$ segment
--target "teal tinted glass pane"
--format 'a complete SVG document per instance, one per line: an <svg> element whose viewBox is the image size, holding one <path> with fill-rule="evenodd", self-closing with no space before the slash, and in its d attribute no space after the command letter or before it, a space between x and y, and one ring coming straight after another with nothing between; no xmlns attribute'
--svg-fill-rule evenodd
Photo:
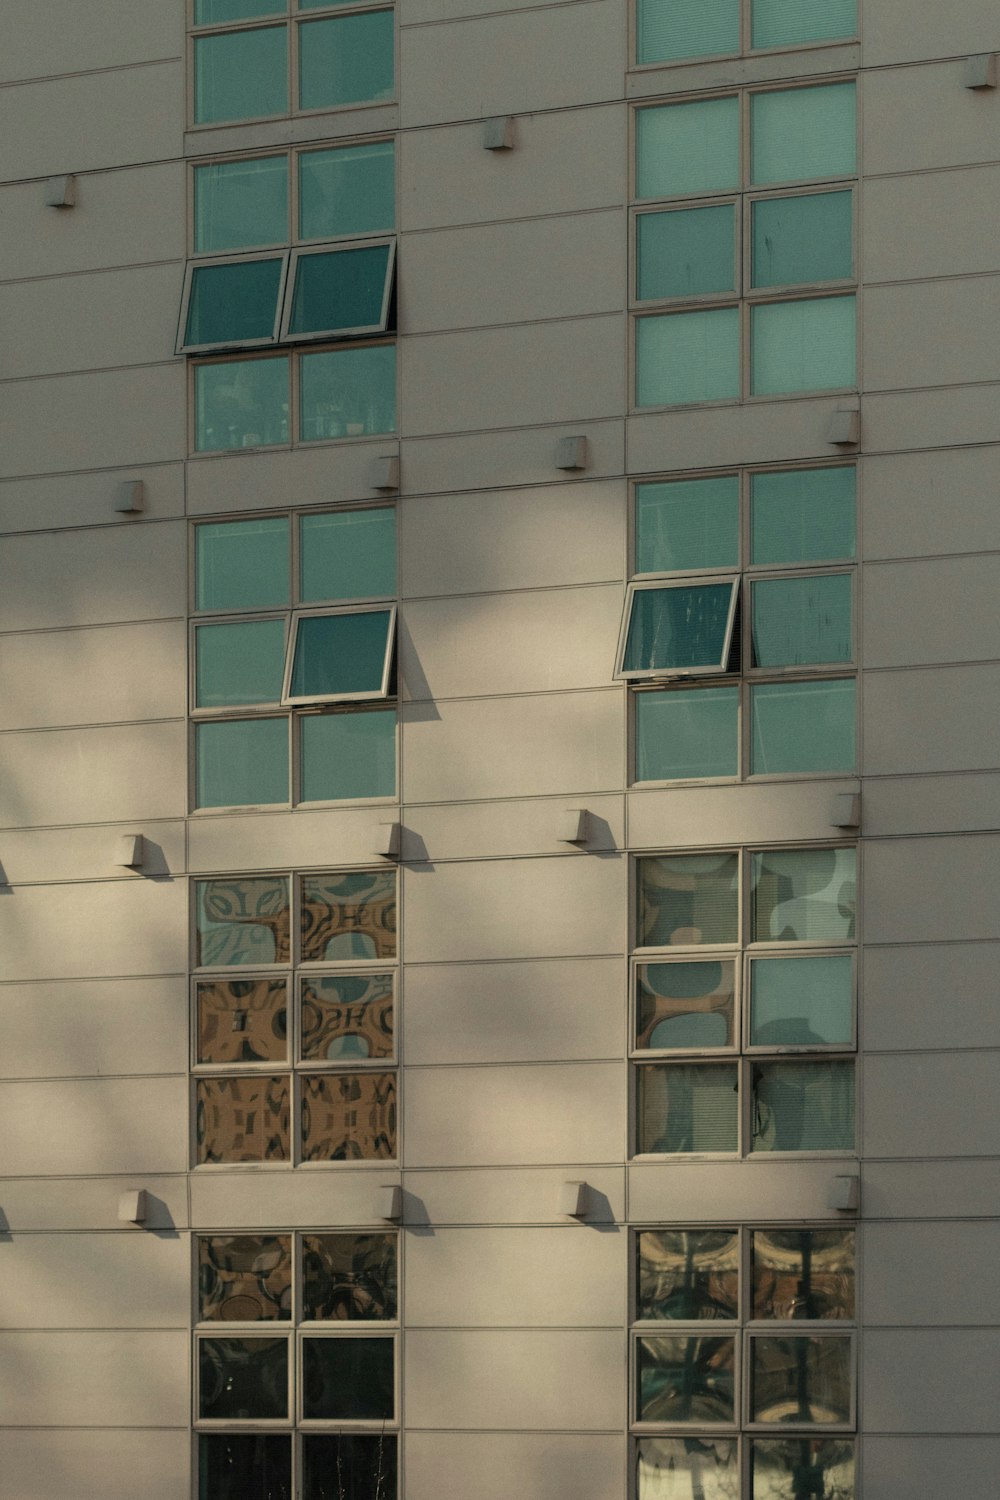
<svg viewBox="0 0 1000 1500"><path fill-rule="evenodd" d="M697 1439L670 1437L640 1440L637 1444L636 1500L671 1500L674 1495L680 1500L696 1496L701 1500L733 1500L739 1493L738 1443L732 1438L719 1439L700 1434Z"/></svg>
<svg viewBox="0 0 1000 1500"><path fill-rule="evenodd" d="M184 343L190 347L234 344L274 338L279 293L283 272L283 262L281 258L217 265L195 266L192 275Z"/></svg>
<svg viewBox="0 0 1000 1500"><path fill-rule="evenodd" d="M751 965L751 1044L761 1046L851 1045L853 1033L853 963L849 954L801 958L755 959Z"/></svg>
<svg viewBox="0 0 1000 1500"><path fill-rule="evenodd" d="M738 941L739 909L737 889L738 857L730 853L715 854L645 857L637 861L638 887L637 937L639 947L708 944L728 945Z"/></svg>
<svg viewBox="0 0 1000 1500"><path fill-rule="evenodd" d="M852 578L850 574L830 574L806 577L759 580L751 583L751 634L754 665L763 667L850 661L852 656Z"/></svg>
<svg viewBox="0 0 1000 1500"><path fill-rule="evenodd" d="M196 885L196 965L206 967L256 966L290 962L290 897L288 876L260 877L224 877L198 881Z"/></svg>
<svg viewBox="0 0 1000 1500"><path fill-rule="evenodd" d="M288 239L288 157L281 155L196 167L194 171L194 248L198 253L217 252L284 242Z"/></svg>
<svg viewBox="0 0 1000 1500"><path fill-rule="evenodd" d="M755 184L791 181L854 174L856 167L855 83L845 82L815 87L757 93L751 97L751 181Z"/></svg>
<svg viewBox="0 0 1000 1500"><path fill-rule="evenodd" d="M304 441L392 432L396 429L396 350L394 344L369 347L340 349L302 356L300 364L300 438Z"/></svg>
<svg viewBox="0 0 1000 1500"><path fill-rule="evenodd" d="M752 47L758 49L853 37L856 33L856 0L752 0Z"/></svg>
<svg viewBox="0 0 1000 1500"><path fill-rule="evenodd" d="M739 52L739 0L637 0L637 60L639 64L735 52Z"/></svg>
<svg viewBox="0 0 1000 1500"><path fill-rule="evenodd" d="M855 298L850 296L760 305L751 308L751 387L754 394L772 394L853 387L856 383L856 361Z"/></svg>
<svg viewBox="0 0 1000 1500"><path fill-rule="evenodd" d="M394 89L394 22L392 10L361 13L306 23L299 27L300 61L299 105L303 109L329 108L351 103L393 98Z"/></svg>
<svg viewBox="0 0 1000 1500"><path fill-rule="evenodd" d="M290 689L290 697L335 697L350 694L377 694L381 692L389 639L391 612L386 609L353 614L307 616L298 620Z"/></svg>
<svg viewBox="0 0 1000 1500"><path fill-rule="evenodd" d="M383 314L387 272L391 247L384 244L339 251L304 254L296 261L291 313L288 328L291 335L380 331L384 325Z"/></svg>
<svg viewBox="0 0 1000 1500"><path fill-rule="evenodd" d="M637 325L637 359L636 404L640 407L687 404L733 398L739 395L739 311L735 308L723 308L638 319Z"/></svg>
<svg viewBox="0 0 1000 1500"><path fill-rule="evenodd" d="M803 1473L807 1471L814 1494L834 1497L838 1500L855 1500L854 1440L848 1439L824 1439L799 1436L782 1440L754 1440L750 1445L752 1488L751 1500L801 1500Z"/></svg>
<svg viewBox="0 0 1000 1500"><path fill-rule="evenodd" d="M396 789L396 713L393 708L371 712L305 716L301 722L301 796L303 801L322 801L348 798L393 797Z"/></svg>
<svg viewBox="0 0 1000 1500"><path fill-rule="evenodd" d="M196 744L196 806L201 807L287 803L289 799L288 718L272 719L227 720L216 723L200 723L195 726Z"/></svg>
<svg viewBox="0 0 1000 1500"><path fill-rule="evenodd" d="M640 782L737 775L738 770L738 687L720 687L636 694L636 780Z"/></svg>
<svg viewBox="0 0 1000 1500"><path fill-rule="evenodd" d="M734 206L729 204L638 215L636 222L636 259L637 297L641 300L686 296L734 290Z"/></svg>
<svg viewBox="0 0 1000 1500"><path fill-rule="evenodd" d="M732 1047L734 1039L735 963L730 960L657 963L638 965L636 984L636 1047L655 1049Z"/></svg>
<svg viewBox="0 0 1000 1500"><path fill-rule="evenodd" d="M823 849L778 849L753 853L751 868L752 894L752 941L846 941L854 937L856 899L855 850L851 848Z"/></svg>
<svg viewBox="0 0 1000 1500"><path fill-rule="evenodd" d="M688 194L692 195L736 189L740 182L739 151L739 103L736 96L640 109L636 116L636 191L639 198L652 198Z"/></svg>
<svg viewBox="0 0 1000 1500"><path fill-rule="evenodd" d="M643 1153L707 1153L734 1152L738 1144L738 1099L737 1068L735 1064L671 1064L646 1064L638 1069L638 1152Z"/></svg>
<svg viewBox="0 0 1000 1500"><path fill-rule="evenodd" d="M394 142L384 142L305 152L299 156L299 234L302 239L325 238L393 229L395 221L394 206L395 193Z"/></svg>
<svg viewBox="0 0 1000 1500"><path fill-rule="evenodd" d="M282 25L197 37L194 42L194 70L195 122L200 124L253 118L288 113L287 27Z"/></svg>
<svg viewBox="0 0 1000 1500"><path fill-rule="evenodd" d="M816 772L846 772L854 770L856 764L855 681L849 679L831 682L794 682L751 685L750 694L751 722L751 775Z"/></svg>
<svg viewBox="0 0 1000 1500"><path fill-rule="evenodd" d="M753 1128L752 1150L757 1151L853 1151L855 1143L854 1106L854 1064L852 1060L767 1062L754 1067Z"/></svg>
<svg viewBox="0 0 1000 1500"><path fill-rule="evenodd" d="M623 664L623 672L655 670L687 670L724 667L733 585L727 581L716 584L639 589L634 592Z"/></svg>
<svg viewBox="0 0 1000 1500"><path fill-rule="evenodd" d="M640 573L660 573L686 570L739 566L739 479L735 474L701 479L639 484L635 490L635 572Z"/></svg>
<svg viewBox="0 0 1000 1500"><path fill-rule="evenodd" d="M856 471L852 465L834 468L756 474L751 477L750 503L751 561L756 564L779 564L833 560L855 556L856 508Z"/></svg>
<svg viewBox="0 0 1000 1500"><path fill-rule="evenodd" d="M386 596L396 594L396 540L395 509L390 507L368 510L346 511L300 517L300 598L306 602Z"/></svg>
<svg viewBox="0 0 1000 1500"><path fill-rule="evenodd" d="M286 443L288 439L289 373L287 356L252 360L237 360L195 366L196 451L236 449Z"/></svg>
<svg viewBox="0 0 1000 1500"><path fill-rule="evenodd" d="M196 704L200 707L224 707L280 701L284 662L285 622L279 620L245 621L196 627Z"/></svg>
<svg viewBox="0 0 1000 1500"><path fill-rule="evenodd" d="M853 228L852 192L843 191L755 201L752 205L752 285L758 288L851 278L853 266L852 232Z"/></svg>
<svg viewBox="0 0 1000 1500"><path fill-rule="evenodd" d="M217 24L251 19L283 13L286 9L285 0L195 0L194 9L194 25Z"/></svg>
<svg viewBox="0 0 1000 1500"><path fill-rule="evenodd" d="M289 597L289 526L287 517L268 517L244 521L205 524L196 528L196 609L201 610L223 610L245 608L265 608L287 604Z"/></svg>

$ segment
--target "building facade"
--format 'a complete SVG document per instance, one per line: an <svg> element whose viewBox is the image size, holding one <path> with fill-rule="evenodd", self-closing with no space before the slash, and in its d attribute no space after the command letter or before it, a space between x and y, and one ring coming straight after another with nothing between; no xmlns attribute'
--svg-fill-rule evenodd
<svg viewBox="0 0 1000 1500"><path fill-rule="evenodd" d="M58 0L44 12L7 5L0 77L0 1486L4 1500L507 1500L884 1500L991 1493L1000 1452L1000 1342L992 1271L1000 1254L997 981L1000 341L998 20L987 1L588 0L495 7L467 0Z"/></svg>

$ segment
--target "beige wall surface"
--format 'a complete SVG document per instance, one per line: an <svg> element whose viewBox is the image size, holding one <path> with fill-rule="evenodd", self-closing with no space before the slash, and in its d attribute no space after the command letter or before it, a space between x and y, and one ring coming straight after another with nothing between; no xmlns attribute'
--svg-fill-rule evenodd
<svg viewBox="0 0 1000 1500"><path fill-rule="evenodd" d="M28 1429L0 1430L0 1468L12 1494L20 1500L107 1500L111 1496L141 1493L145 1500L187 1500L190 1490L190 1438L186 1429L54 1429L50 1427L35 1431Z"/></svg>
<svg viewBox="0 0 1000 1500"><path fill-rule="evenodd" d="M476 1495L478 1500L507 1500L514 1493L522 1500L605 1500L620 1489L625 1459L623 1439L618 1436L581 1433L566 1434L413 1432L407 1436L405 1452L406 1500L435 1500L452 1488Z"/></svg>

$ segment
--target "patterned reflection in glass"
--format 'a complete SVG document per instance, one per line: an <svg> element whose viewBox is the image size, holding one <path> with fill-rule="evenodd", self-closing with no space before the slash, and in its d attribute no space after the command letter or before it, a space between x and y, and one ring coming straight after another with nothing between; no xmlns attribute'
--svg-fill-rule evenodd
<svg viewBox="0 0 1000 1500"><path fill-rule="evenodd" d="M848 1424L851 1419L851 1338L845 1335L801 1335L779 1337L755 1335L751 1340L751 1420L762 1423L817 1424Z"/></svg>
<svg viewBox="0 0 1000 1500"><path fill-rule="evenodd" d="M305 876L301 880L301 957L303 961L338 961L352 959L380 959L394 957L396 952L396 880L393 871L365 871Z"/></svg>
<svg viewBox="0 0 1000 1500"><path fill-rule="evenodd" d="M244 1076L240 1077L200 1078L197 1082L196 1139L199 1164L226 1162L278 1162L290 1160L290 1079L286 1076Z"/></svg>
<svg viewBox="0 0 1000 1500"><path fill-rule="evenodd" d="M304 1234L302 1242L303 1318L314 1321L363 1321L395 1319L397 1315L397 1283L396 1236L392 1234L334 1234Z"/></svg>
<svg viewBox="0 0 1000 1500"><path fill-rule="evenodd" d="M301 1141L302 1161L339 1161L369 1159L391 1159L396 1156L396 1074L375 1072L307 1076L302 1079Z"/></svg>
<svg viewBox="0 0 1000 1500"><path fill-rule="evenodd" d="M681 1337L640 1337L637 1342L637 1417L638 1421L665 1422L732 1423L735 1418L734 1400L735 1378L735 1339L697 1336Z"/></svg>
<svg viewBox="0 0 1000 1500"><path fill-rule="evenodd" d="M637 1443L637 1500L739 1500L738 1443L733 1439L712 1438L702 1434L682 1437L644 1438Z"/></svg>
<svg viewBox="0 0 1000 1500"><path fill-rule="evenodd" d="M259 965L288 962L290 957L290 911L288 878L281 875L249 878L221 878L197 882L197 944L196 963L199 967Z"/></svg>
<svg viewBox="0 0 1000 1500"><path fill-rule="evenodd" d="M283 979L254 978L205 982L197 984L198 1041L197 1058L198 1063L226 1063L281 1062L287 1060L287 982Z"/></svg>
<svg viewBox="0 0 1000 1500"><path fill-rule="evenodd" d="M640 1320L675 1320L734 1319L738 1317L739 1233L731 1228L684 1231L670 1230L643 1231L637 1237L638 1260L636 1317Z"/></svg>
<svg viewBox="0 0 1000 1500"><path fill-rule="evenodd" d="M636 1047L654 1049L732 1047L734 1040L735 963L729 960L716 962L661 963L640 965L637 972L636 1021Z"/></svg>
<svg viewBox="0 0 1000 1500"><path fill-rule="evenodd" d="M750 1445L752 1484L752 1500L799 1500L803 1497L817 1497L821 1500L855 1500L854 1441L797 1437L784 1439L756 1439Z"/></svg>
<svg viewBox="0 0 1000 1500"><path fill-rule="evenodd" d="M288 1341L284 1338L249 1338L201 1339L198 1346L199 1382L199 1416L206 1419L247 1420L283 1419L288 1417Z"/></svg>
<svg viewBox="0 0 1000 1500"><path fill-rule="evenodd" d="M854 1286L855 1233L853 1229L814 1229L762 1230L751 1233L753 1288L753 1318L758 1319L853 1319L855 1307Z"/></svg>
<svg viewBox="0 0 1000 1500"><path fill-rule="evenodd" d="M639 1153L732 1153L738 1149L738 1070L736 1064L672 1063L643 1065L638 1071Z"/></svg>
<svg viewBox="0 0 1000 1500"><path fill-rule="evenodd" d="M639 888L638 943L640 947L736 943L738 939L738 856L734 853L723 853L643 858L638 861Z"/></svg>
<svg viewBox="0 0 1000 1500"><path fill-rule="evenodd" d="M292 1252L290 1235L229 1235L199 1237L198 1245L199 1318L203 1321L237 1322L287 1320L291 1317Z"/></svg>
<svg viewBox="0 0 1000 1500"><path fill-rule="evenodd" d="M856 879L854 848L837 849L775 850L754 853L752 857L752 936L754 941L843 941L853 939L855 932Z"/></svg>
<svg viewBox="0 0 1000 1500"><path fill-rule="evenodd" d="M301 1054L303 1059L313 1061L333 1061L391 1057L394 1049L393 1024L393 974L360 974L303 979L301 995Z"/></svg>

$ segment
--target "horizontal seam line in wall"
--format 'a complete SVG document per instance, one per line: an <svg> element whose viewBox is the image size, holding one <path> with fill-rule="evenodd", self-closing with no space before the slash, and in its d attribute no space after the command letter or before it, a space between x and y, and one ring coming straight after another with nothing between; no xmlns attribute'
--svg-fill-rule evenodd
<svg viewBox="0 0 1000 1500"><path fill-rule="evenodd" d="M78 1333L84 1334L107 1333L135 1333L139 1334L156 1333L190 1333L190 1323L173 1325L155 1325L133 1324L105 1325L19 1325L5 1324L0 1331L0 1335L11 1333Z"/></svg>
<svg viewBox="0 0 1000 1500"><path fill-rule="evenodd" d="M74 536L84 533L98 533L103 535L110 530L136 528L136 519L124 519L120 521L109 520L103 523L75 524L63 526L43 526L7 531L0 528L0 538L17 540L23 537L28 538ZM145 515L140 524L144 527L151 525L176 525L185 521L185 517L178 512L176 515L158 516ZM144 465L134 465L134 469L153 467ZM4 503L3 496L0 490L0 504Z"/></svg>
<svg viewBox="0 0 1000 1500"><path fill-rule="evenodd" d="M67 822L48 824L0 825L0 833L47 833L66 832L73 833L96 832L121 827L131 827L137 819L110 818L98 821L92 820L77 823ZM168 829L184 822L186 815L183 811L172 817L160 814L154 817L142 817L144 828L161 827Z"/></svg>
<svg viewBox="0 0 1000 1500"><path fill-rule="evenodd" d="M0 387L19 385L48 380L77 378L87 376L121 373L130 373L141 370L175 367L183 363L183 356L177 356L170 358L161 358L156 360L138 361L133 363L55 371L0 377Z"/></svg>
<svg viewBox="0 0 1000 1500"><path fill-rule="evenodd" d="M85 1073L80 1074L30 1077L0 1078L0 1083L6 1085L48 1083L112 1082L125 1081L138 1081L147 1082L163 1078L173 1078L188 1079L188 1069L149 1073L105 1073L101 1074Z"/></svg>
<svg viewBox="0 0 1000 1500"><path fill-rule="evenodd" d="M969 549L952 552L926 553L914 556L863 557L860 561L862 568L893 566L907 566L927 564L957 559L1000 556L1000 547L987 547L982 549Z"/></svg>
<svg viewBox="0 0 1000 1500"><path fill-rule="evenodd" d="M921 286L939 283L948 283L971 280L997 280L1000 275L999 270L970 270L959 272L938 272L912 276L880 279L866 279L863 283L864 290L894 287Z"/></svg>
<svg viewBox="0 0 1000 1500"><path fill-rule="evenodd" d="M169 266L186 264L184 255L168 258L148 261L106 265L88 268L72 269L29 276L7 278L0 281L0 289L11 286L21 286L33 283L119 273L126 271L153 269Z"/></svg>
<svg viewBox="0 0 1000 1500"><path fill-rule="evenodd" d="M930 670L936 670L944 668L961 668L1000 665L1000 658L987 657L968 659L941 660L930 662L917 662L866 666L862 665L860 669L863 674L868 675L883 673Z"/></svg>
<svg viewBox="0 0 1000 1500"><path fill-rule="evenodd" d="M114 729L129 727L143 727L163 724L186 723L186 716L182 713L169 716L154 717L143 719L116 720L93 722L66 723L54 725L42 725L0 729L0 737L8 735L50 733L61 733L69 731ZM177 816L184 817L185 813Z"/></svg>
<svg viewBox="0 0 1000 1500"><path fill-rule="evenodd" d="M154 1425L155 1424L125 1425L112 1423L90 1424L69 1423L57 1424L28 1424L5 1421L2 1430L6 1432L14 1431L31 1433L42 1432L64 1432L95 1433L118 1432L137 1435L147 1432L175 1432L186 1433L190 1431L190 1423ZM142 1332L142 1329L124 1330L120 1329L116 1332ZM77 1329L72 1332L87 1333L87 1329Z"/></svg>
<svg viewBox="0 0 1000 1500"><path fill-rule="evenodd" d="M400 600L402 606L415 603L487 598L533 595L614 587L624 589L626 581L623 575L613 577L549 584L523 585L505 589L489 588L442 593L415 594L401 593Z"/></svg>
<svg viewBox="0 0 1000 1500"><path fill-rule="evenodd" d="M921 771L877 772L866 772L863 778L865 782L893 783L901 781L911 781L936 780L997 774L1000 767L985 765L980 767L951 768Z"/></svg>
<svg viewBox="0 0 1000 1500"><path fill-rule="evenodd" d="M618 213L626 208L626 200L618 202L599 204L582 208L557 210L519 215L514 214L486 219L451 222L438 225L433 224L408 228L402 225L398 231L402 239L428 235L492 229L498 227L562 219L573 219L608 213Z"/></svg>
<svg viewBox="0 0 1000 1500"><path fill-rule="evenodd" d="M873 1047L866 1045L859 1049L859 1054L868 1057L902 1056L902 1057L983 1054L1000 1053L1000 1042L993 1044L972 1044L961 1046L923 1046L907 1048L901 1047L887 1048Z"/></svg>
<svg viewBox="0 0 1000 1500"><path fill-rule="evenodd" d="M909 1166L930 1165L943 1163L990 1162L995 1161L1000 1162L1000 1157L995 1153L955 1153L933 1156L924 1154L917 1156L882 1156L866 1153L860 1158L862 1166L880 1165L893 1166Z"/></svg>
<svg viewBox="0 0 1000 1500"><path fill-rule="evenodd" d="M397 339L412 341L455 335L470 335L488 331L501 331L616 319L624 319L626 311L624 304L620 307L601 309L588 312L565 313L547 317L526 318L499 322L448 326L441 328L418 330L399 329Z"/></svg>
<svg viewBox="0 0 1000 1500"><path fill-rule="evenodd" d="M624 787L591 788L587 789L571 789L566 791L525 793L521 794L474 797L465 797L450 799L418 799L406 800L400 804L409 812L425 809L480 807L498 804L505 805L526 802L540 802L557 801L580 797L623 798L626 794Z"/></svg>
<svg viewBox="0 0 1000 1500"><path fill-rule="evenodd" d="M442 703L484 701L496 701L510 699L552 697L583 693L605 693L613 691L623 695L626 684L614 682L544 689L530 689L490 694L474 694L458 696L438 695L425 698L408 698L400 702L401 723L406 724L404 713L406 708Z"/></svg>
<svg viewBox="0 0 1000 1500"><path fill-rule="evenodd" d="M880 182L924 176L948 174L967 171L977 171L995 169L1000 166L1000 157L970 162L953 162L927 166L878 172L865 172L860 179L862 183L869 182Z"/></svg>
<svg viewBox="0 0 1000 1500"><path fill-rule="evenodd" d="M97 68L76 70L60 73L0 81L0 89L35 86L39 84L63 81L74 78L95 77L112 73L127 72L143 68L157 67L185 61L182 54L171 54L163 57L141 59Z"/></svg>
<svg viewBox="0 0 1000 1500"><path fill-rule="evenodd" d="M531 5L499 6L494 9L468 14L460 14L449 17L438 17L420 21L405 22L400 20L399 27L400 31L422 29L461 22L476 21L501 17L513 17L528 13L558 9L567 9L586 4L595 4L595 0L552 0L552 3L535 4Z"/></svg>
<svg viewBox="0 0 1000 1500"><path fill-rule="evenodd" d="M147 617L105 621L95 621L4 630L0 630L0 637L7 639L15 637L47 635L61 635L71 632L75 634L83 631L102 630L145 626L150 624L173 623L184 623L187 618L186 614L181 613L175 615ZM106 528L93 528L98 531L102 531Z"/></svg>
<svg viewBox="0 0 1000 1500"><path fill-rule="evenodd" d="M996 945L1000 939L993 937L984 938L942 938L907 940L870 941L862 943L864 948L894 949L907 949L915 947L941 947L987 945Z"/></svg>
<svg viewBox="0 0 1000 1500"><path fill-rule="evenodd" d="M892 387L862 387L860 393L862 398L874 399L887 396L894 396L910 398L928 393L948 393L973 389L990 389L1000 385L1000 378L994 377L976 380L940 382L934 384Z"/></svg>
<svg viewBox="0 0 1000 1500"><path fill-rule="evenodd" d="M489 964L500 963L523 963L545 961L560 961L586 959L624 959L626 955L624 945L622 949L608 952L562 955L546 955L511 958L449 959L401 960L404 966L414 968L447 965Z"/></svg>
<svg viewBox="0 0 1000 1500"><path fill-rule="evenodd" d="M188 977L188 968L183 969L119 974L69 975L33 977L25 979L0 979L0 989L7 985L18 986L58 983L90 983L129 982L170 979L182 979L186 981Z"/></svg>
<svg viewBox="0 0 1000 1500"><path fill-rule="evenodd" d="M624 1053L616 1055L582 1058L569 1057L556 1059L531 1058L486 1060L474 1059L450 1062L419 1063L403 1061L402 1065L408 1072L465 1069L490 1069L516 1067L521 1068L601 1066L621 1064L627 1060Z"/></svg>

